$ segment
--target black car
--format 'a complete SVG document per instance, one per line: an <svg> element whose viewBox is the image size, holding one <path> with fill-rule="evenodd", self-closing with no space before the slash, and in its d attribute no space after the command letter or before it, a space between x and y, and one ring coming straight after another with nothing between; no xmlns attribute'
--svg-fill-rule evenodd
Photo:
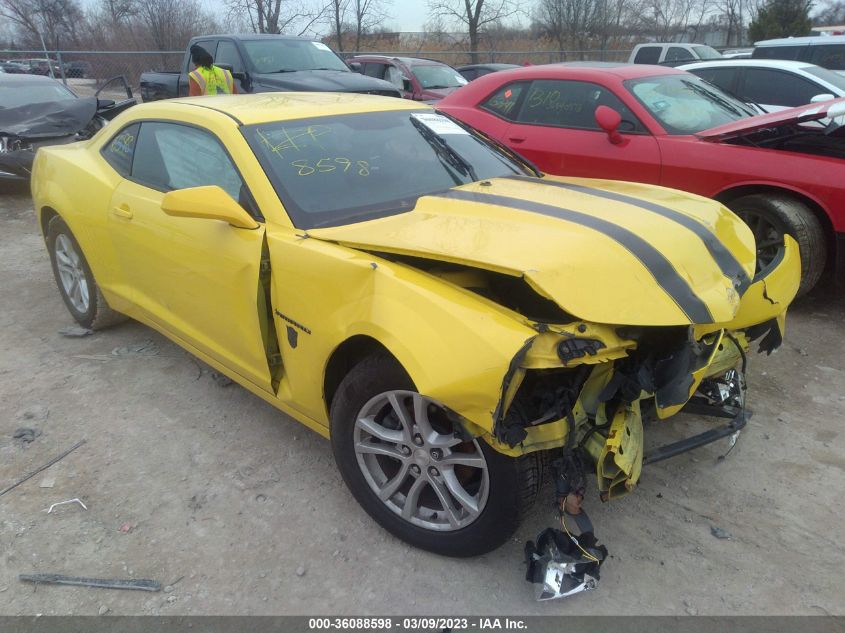
<svg viewBox="0 0 845 633"><path fill-rule="evenodd" d="M13 62L0 62L0 69L3 73L8 74L27 74L27 71L22 64Z"/></svg>
<svg viewBox="0 0 845 633"><path fill-rule="evenodd" d="M517 64L499 63L486 63L482 64L472 64L459 67L455 69L466 79L470 81L491 73L521 67Z"/></svg>
<svg viewBox="0 0 845 633"><path fill-rule="evenodd" d="M36 151L41 146L69 143L88 138L119 113L136 103L124 77L117 77L105 84L103 88L115 81L122 81L127 95L125 100L119 101L98 98L99 92L93 97L79 97L60 82L48 77L25 74L5 74L0 74L0 179L28 179Z"/></svg>
<svg viewBox="0 0 845 633"><path fill-rule="evenodd" d="M194 37L189 42L179 71L144 72L140 78L141 95L144 102L186 96L189 91L188 74L194 67L191 62L190 49L193 45L199 45L211 54L216 65L231 70L239 94L285 91L348 92L400 97L400 91L390 82L361 75L352 71L330 47L319 41L298 37L267 34L247 35L211 35Z"/></svg>
<svg viewBox="0 0 845 633"><path fill-rule="evenodd" d="M87 78L92 76L93 68L90 62L84 61L71 61L64 64L64 72L66 77L71 78Z"/></svg>

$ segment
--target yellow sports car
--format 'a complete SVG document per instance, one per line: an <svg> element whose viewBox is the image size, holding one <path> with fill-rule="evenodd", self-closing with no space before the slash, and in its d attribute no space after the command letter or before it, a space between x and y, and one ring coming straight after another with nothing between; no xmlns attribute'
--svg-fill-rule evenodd
<svg viewBox="0 0 845 633"><path fill-rule="evenodd" d="M576 514L587 470L596 473L599 496L608 500L634 489L643 464L737 432L743 423L745 351L754 338L766 352L780 345L786 309L799 287L800 267L796 243L788 236L778 259L755 276L755 240L743 222L715 201L668 189L614 181L543 177L520 157L477 132L419 103L362 95L280 93L170 100L133 107L88 141L39 150L32 180L34 200L60 293L77 323L96 329L130 316L159 331L236 382L331 440L336 461L352 493L377 522L410 544L443 554L468 557L494 549L512 534L553 460L558 492ZM647 453L644 448L642 419L664 420L686 407L733 419L700 436Z"/></svg>

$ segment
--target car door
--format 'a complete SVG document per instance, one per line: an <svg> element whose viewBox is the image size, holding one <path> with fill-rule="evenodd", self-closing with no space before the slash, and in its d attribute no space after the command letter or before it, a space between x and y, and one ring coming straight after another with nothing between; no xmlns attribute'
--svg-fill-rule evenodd
<svg viewBox="0 0 845 633"><path fill-rule="evenodd" d="M243 94L249 91L243 86L242 82L245 75L245 66L235 43L229 40L219 40L215 57L215 64L224 64L230 66L233 76L234 81L237 87L238 93Z"/></svg>
<svg viewBox="0 0 845 633"><path fill-rule="evenodd" d="M571 80L536 80L522 90L507 115L511 120L500 140L539 166L542 171L558 175L605 178L635 181L658 184L660 179L660 154L657 142L629 108L607 88L591 82ZM623 143L613 144L595 120L595 110L602 105L612 108L621 115L623 122L619 129L623 136ZM515 87L506 86L487 101L494 105L499 102L513 103ZM512 96L506 98L509 90Z"/></svg>
<svg viewBox="0 0 845 633"><path fill-rule="evenodd" d="M131 286L132 301L143 315L177 338L192 345L263 389L271 391L269 367L259 314L260 290L259 279L264 241L264 224L253 230L235 228L223 221L169 216L161 210L162 201L166 191L215 184L247 208L253 208L251 197L230 157L219 140L206 130L176 122L143 121L135 144L130 175L119 184L112 196L109 217L110 234L125 278Z"/></svg>

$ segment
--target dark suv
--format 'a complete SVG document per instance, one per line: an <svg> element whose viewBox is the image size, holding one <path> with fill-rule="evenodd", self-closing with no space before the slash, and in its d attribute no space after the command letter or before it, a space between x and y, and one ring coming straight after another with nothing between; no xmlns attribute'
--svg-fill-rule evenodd
<svg viewBox="0 0 845 633"><path fill-rule="evenodd" d="M351 69L364 75L389 81L402 91L405 98L421 101L437 101L469 82L463 76L450 66L434 60L404 57L393 57L374 55L360 55L346 60Z"/></svg>

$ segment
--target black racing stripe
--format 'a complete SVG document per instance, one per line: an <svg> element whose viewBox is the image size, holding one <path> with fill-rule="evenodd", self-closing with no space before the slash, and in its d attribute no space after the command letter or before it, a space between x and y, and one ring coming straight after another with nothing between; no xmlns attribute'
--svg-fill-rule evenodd
<svg viewBox="0 0 845 633"><path fill-rule="evenodd" d="M618 193L580 185L540 179L523 176L511 176L510 179L518 180L553 186L631 205L657 214L678 223L696 234L702 241L710 254L724 275L733 280L740 295L742 295L750 284L751 280L742 266L720 240L706 227L692 218L671 208L634 197Z"/></svg>
<svg viewBox="0 0 845 633"><path fill-rule="evenodd" d="M500 195L462 190L450 190L432 197L443 198L504 206L560 219L582 225L604 234L622 245L648 269L660 287L670 296L693 323L712 323L714 320L707 305L693 292L689 285L678 273L667 259L653 246L631 231L606 220L583 213L555 206Z"/></svg>

